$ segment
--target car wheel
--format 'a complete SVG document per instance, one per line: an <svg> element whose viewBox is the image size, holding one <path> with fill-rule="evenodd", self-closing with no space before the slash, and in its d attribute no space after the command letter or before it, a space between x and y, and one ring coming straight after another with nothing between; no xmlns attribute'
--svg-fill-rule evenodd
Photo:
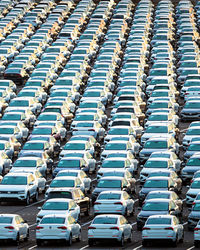
<svg viewBox="0 0 200 250"><path fill-rule="evenodd" d="M131 232L129 239L128 237L128 242L131 243L132 242L133 234L132 229Z"/></svg>
<svg viewBox="0 0 200 250"><path fill-rule="evenodd" d="M94 244L94 240L92 239L88 239L88 244L89 246L93 246Z"/></svg>
<svg viewBox="0 0 200 250"><path fill-rule="evenodd" d="M178 243L178 240L176 235L176 238L174 242L172 242L172 246L175 247L177 247Z"/></svg>
<svg viewBox="0 0 200 250"><path fill-rule="evenodd" d="M199 241L194 241L194 245L197 249L199 246Z"/></svg>
<svg viewBox="0 0 200 250"><path fill-rule="evenodd" d="M25 238L24 239L25 242L27 242L29 238L29 230L27 230L27 233Z"/></svg>
<svg viewBox="0 0 200 250"><path fill-rule="evenodd" d="M25 204L28 205L30 204L30 196L28 192L25 202Z"/></svg>
<svg viewBox="0 0 200 250"><path fill-rule="evenodd" d="M38 201L38 199L39 191L37 190L35 195L33 199L35 203L36 202Z"/></svg>
<svg viewBox="0 0 200 250"><path fill-rule="evenodd" d="M122 235L120 242L120 246L123 247L124 245L124 235Z"/></svg>
<svg viewBox="0 0 200 250"><path fill-rule="evenodd" d="M20 242L20 237L18 232L15 242L14 240L14 244L15 246L19 246Z"/></svg>
<svg viewBox="0 0 200 250"><path fill-rule="evenodd" d="M148 243L147 241L143 240L142 239L142 243L143 247L147 247Z"/></svg>
<svg viewBox="0 0 200 250"><path fill-rule="evenodd" d="M80 232L76 240L78 242L82 241L81 240L81 229Z"/></svg>
<svg viewBox="0 0 200 250"><path fill-rule="evenodd" d="M41 246L42 244L42 240L36 240L36 242L37 246Z"/></svg>
<svg viewBox="0 0 200 250"><path fill-rule="evenodd" d="M69 239L67 241L67 245L70 246L72 245L72 235L70 233Z"/></svg>

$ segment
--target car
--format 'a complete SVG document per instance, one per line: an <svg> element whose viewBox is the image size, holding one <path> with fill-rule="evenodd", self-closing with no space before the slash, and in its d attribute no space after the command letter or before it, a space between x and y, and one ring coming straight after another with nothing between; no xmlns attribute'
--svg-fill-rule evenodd
<svg viewBox="0 0 200 250"><path fill-rule="evenodd" d="M145 224L148 218L153 215L174 215L178 217L180 215L180 211L178 206L176 205L174 201L160 198L161 199L150 199L146 202L144 204L140 212L137 216L137 228L140 232L141 231Z"/></svg>
<svg viewBox="0 0 200 250"><path fill-rule="evenodd" d="M143 163L147 160L152 153L158 151L165 151L167 150L173 152L177 154L179 153L179 145L176 141L174 137L170 136L166 137L155 137L148 139L145 143L143 148L140 152L139 154L140 160Z"/></svg>
<svg viewBox="0 0 200 250"><path fill-rule="evenodd" d="M199 100L188 100L184 105L184 106L181 112L180 113L181 118L183 121L186 120L199 120L200 114L200 104Z"/></svg>
<svg viewBox="0 0 200 250"><path fill-rule="evenodd" d="M25 170L34 171L36 170L40 172L45 179L47 176L47 165L45 161L39 157L18 157L18 158L14 163L10 171L10 172L21 171Z"/></svg>
<svg viewBox="0 0 200 250"><path fill-rule="evenodd" d="M190 182L194 175L199 169L200 171L200 166L199 153L194 153L187 161L183 168L182 167L181 173L181 177L183 181L183 182L187 183Z"/></svg>
<svg viewBox="0 0 200 250"><path fill-rule="evenodd" d="M94 216L98 215L96 214L101 214L114 213L121 214L125 216L134 215L134 201L129 195L126 191L102 191L99 195L94 203Z"/></svg>
<svg viewBox="0 0 200 250"><path fill-rule="evenodd" d="M157 177L151 177L147 178L142 188L139 193L139 204L142 205L142 201L143 202L150 191L158 191L156 190L163 191L173 191L177 192L177 183L175 183L173 179L169 177L155 176Z"/></svg>
<svg viewBox="0 0 200 250"><path fill-rule="evenodd" d="M198 225L196 224L200 221L200 217L199 214L200 216L199 210L200 212L200 202L195 202L195 203L192 207L190 212L188 216L188 230L190 231L194 230L194 228Z"/></svg>
<svg viewBox="0 0 200 250"><path fill-rule="evenodd" d="M73 170L63 170L59 171L59 172L56 176L56 177L63 176L72 176L79 177L82 182L83 182L86 192L89 193L91 192L91 180L86 174L83 170L75 170L71 169Z"/></svg>
<svg viewBox="0 0 200 250"><path fill-rule="evenodd" d="M112 176L110 177L103 177L98 181L97 185L93 191L92 194L92 203L94 203L98 196L102 191L110 191L108 190L117 191L126 191L129 193L131 193L131 186L129 182L123 177Z"/></svg>
<svg viewBox="0 0 200 250"><path fill-rule="evenodd" d="M165 241L163 240L169 241L174 245L172 246L177 246L178 242L183 242L184 236L184 228L182 224L181 225L177 217L173 215L151 215L147 220L142 230L142 245L145 247L150 243L156 242L160 240Z"/></svg>
<svg viewBox="0 0 200 250"><path fill-rule="evenodd" d="M176 171L176 169L174 167L173 163L170 159L156 158L151 157L146 161L144 165L140 165L142 166L142 169L140 173L140 183L144 183L148 177L151 172L155 172L155 171L159 172L165 170L163 171L167 170Z"/></svg>
<svg viewBox="0 0 200 250"><path fill-rule="evenodd" d="M186 150L188 146L189 144L190 146L190 144L194 138L197 139L195 138L200 138L200 128L197 123L196 121L193 125L188 128L183 138L183 142L182 140L184 150ZM195 126L195 124L196 123L197 126Z"/></svg>
<svg viewBox="0 0 200 250"><path fill-rule="evenodd" d="M124 242L127 241L131 242L132 240L132 227L128 222L124 216L120 215L106 214L108 215L98 215L94 218L92 222L88 228L88 242L89 246L93 246L94 243L103 240L108 240L109 242L113 240L120 244L120 246L124 246Z"/></svg>
<svg viewBox="0 0 200 250"><path fill-rule="evenodd" d="M53 240L57 240L60 242L61 240L65 241L70 247L73 239L77 239L77 241L81 241L81 226L77 223L73 217L69 215L57 214L50 214L52 215L48 215L44 216L40 223L37 225L36 230L36 242L38 246L41 246L44 241ZM49 228L51 228L51 235L49 235Z"/></svg>
<svg viewBox="0 0 200 250"><path fill-rule="evenodd" d="M13 241L16 246L18 246L21 240L26 241L28 241L29 237L29 225L28 225L26 220L23 219L20 215L16 214L11 214L7 213L9 214L0 214L0 221L1 235L0 239L2 240L11 241L9 240Z"/></svg>
<svg viewBox="0 0 200 250"><path fill-rule="evenodd" d="M39 192L36 179L35 178L31 173L18 173L12 172L14 173L9 173L5 175L1 183L0 184L0 202L11 201L15 201L17 200L23 202L27 205L31 204L30 203L30 199L32 199L35 201L39 200L38 199L38 194Z"/></svg>
<svg viewBox="0 0 200 250"><path fill-rule="evenodd" d="M38 207L39 211L40 210L38 214L37 215L36 220L37 224L41 222L42 218L46 215L55 214L71 215L77 222L80 218L80 207L71 199L59 198L55 198L53 199L47 200L43 205L42 207Z"/></svg>
<svg viewBox="0 0 200 250"><path fill-rule="evenodd" d="M200 186L199 181L200 183L200 178L196 178L191 184L188 191L187 190L186 197L186 202L187 206L189 206L193 205L193 203L197 195L200 191Z"/></svg>
<svg viewBox="0 0 200 250"><path fill-rule="evenodd" d="M47 186L47 189L45 194L45 198L49 197L48 196L48 193L52 190L60 188L74 188L79 187L83 193L85 192L85 188L83 183L81 182L80 178L71 176L60 176L62 177L57 177L52 180L50 184L50 185Z"/></svg>

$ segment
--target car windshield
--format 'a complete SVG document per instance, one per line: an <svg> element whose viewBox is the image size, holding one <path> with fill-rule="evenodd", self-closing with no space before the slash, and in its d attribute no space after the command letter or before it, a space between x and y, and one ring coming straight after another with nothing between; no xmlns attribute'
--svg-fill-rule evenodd
<svg viewBox="0 0 200 250"><path fill-rule="evenodd" d="M193 209L191 210L196 211L200 211L200 203L196 203L193 207Z"/></svg>
<svg viewBox="0 0 200 250"><path fill-rule="evenodd" d="M27 185L27 177L21 176L4 176L4 177L1 183L0 184L1 185Z"/></svg>
<svg viewBox="0 0 200 250"><path fill-rule="evenodd" d="M73 120L78 121L93 121L94 119L94 115L76 115L76 118Z"/></svg>
<svg viewBox="0 0 200 250"><path fill-rule="evenodd" d="M108 143L105 148L105 150L126 150L126 144L121 144L123 143L119 144L115 143L114 145L114 143L110 144Z"/></svg>
<svg viewBox="0 0 200 250"><path fill-rule="evenodd" d="M8 128L2 127L4 128L0 128L0 134L14 134L14 128Z"/></svg>
<svg viewBox="0 0 200 250"><path fill-rule="evenodd" d="M75 181L73 180L62 180L64 179L60 180L55 179L51 182L50 187L74 187Z"/></svg>
<svg viewBox="0 0 200 250"><path fill-rule="evenodd" d="M102 165L102 168L124 168L125 166L125 162L123 161L116 161L118 160L109 161L105 160Z"/></svg>
<svg viewBox="0 0 200 250"><path fill-rule="evenodd" d="M42 206L42 210L68 210L68 203L66 202L47 202Z"/></svg>
<svg viewBox="0 0 200 250"><path fill-rule="evenodd" d="M10 120L13 121L21 121L21 114L7 114L3 115L3 116L1 120L6 121Z"/></svg>
<svg viewBox="0 0 200 250"><path fill-rule="evenodd" d="M42 143L27 143L29 142L25 143L24 148L23 146L23 150L44 150L44 144Z"/></svg>
<svg viewBox="0 0 200 250"><path fill-rule="evenodd" d="M193 181L191 185L191 188L194 189L200 189L200 182L198 181Z"/></svg>
<svg viewBox="0 0 200 250"><path fill-rule="evenodd" d="M191 157L188 161L186 165L189 166L200 166L200 158L193 158Z"/></svg>
<svg viewBox="0 0 200 250"><path fill-rule="evenodd" d="M170 194L164 193L150 193L148 194L146 199L157 199L155 198L169 199L170 198Z"/></svg>
<svg viewBox="0 0 200 250"><path fill-rule="evenodd" d="M145 184L144 185L145 188L167 188L168 186L168 180L146 180Z"/></svg>
<svg viewBox="0 0 200 250"><path fill-rule="evenodd" d="M114 180L108 179L110 180L99 180L98 184L97 185L98 188L120 188L121 186L121 181L119 180Z"/></svg>
<svg viewBox="0 0 200 250"><path fill-rule="evenodd" d="M150 126L146 129L145 133L168 133L168 127L166 126Z"/></svg>
<svg viewBox="0 0 200 250"><path fill-rule="evenodd" d="M200 129L188 129L186 133L186 135L200 135Z"/></svg>
<svg viewBox="0 0 200 250"><path fill-rule="evenodd" d="M41 115L37 118L39 122L40 121L56 121L57 120L57 116L55 115L47 115L43 114Z"/></svg>
<svg viewBox="0 0 200 250"><path fill-rule="evenodd" d="M156 148L155 149L167 148L167 141L147 141L144 146L144 148L148 148L152 149Z"/></svg>
<svg viewBox="0 0 200 250"><path fill-rule="evenodd" d="M81 143L68 143L64 146L64 150L85 150L85 144Z"/></svg>
<svg viewBox="0 0 200 250"><path fill-rule="evenodd" d="M189 109L200 109L200 102L187 102L184 107L184 108Z"/></svg>
<svg viewBox="0 0 200 250"><path fill-rule="evenodd" d="M150 160L146 161L146 162L144 166L144 168L167 168L168 166L168 165L167 161L157 161Z"/></svg>
<svg viewBox="0 0 200 250"><path fill-rule="evenodd" d="M59 198L67 198L72 199L72 195L71 192L65 191L59 191L61 192L57 191L59 192L55 191L51 191L53 192L49 192L48 195L48 199Z"/></svg>
<svg viewBox="0 0 200 250"><path fill-rule="evenodd" d="M145 211L168 211L169 206L168 202L147 202L143 205L142 210Z"/></svg>
<svg viewBox="0 0 200 250"><path fill-rule="evenodd" d="M149 218L146 224L151 225L149 224L154 224L152 225L157 224L162 224L166 225L166 224L170 225L171 223L171 218Z"/></svg>
<svg viewBox="0 0 200 250"><path fill-rule="evenodd" d="M129 130L125 128L118 129L114 128L111 128L108 133L110 135L128 135L129 134Z"/></svg>
<svg viewBox="0 0 200 250"><path fill-rule="evenodd" d="M9 105L11 107L25 107L29 106L29 102L26 100L12 100Z"/></svg>
<svg viewBox="0 0 200 250"><path fill-rule="evenodd" d="M50 135L52 133L52 129L50 128L34 128L32 132L32 135Z"/></svg>
<svg viewBox="0 0 200 250"><path fill-rule="evenodd" d="M43 218L40 223L41 224L64 224L65 222L65 218L57 217L58 218L54 217L49 217L51 218Z"/></svg>
<svg viewBox="0 0 200 250"><path fill-rule="evenodd" d="M117 200L121 199L121 194L111 193L107 193L105 194L101 194L98 196L98 200Z"/></svg>
<svg viewBox="0 0 200 250"><path fill-rule="evenodd" d="M45 108L45 110L43 112L57 112L60 113L60 108ZM54 105L58 105L59 104L53 103ZM52 117L54 117L52 116ZM55 117L57 117L55 116ZM52 118L52 119L54 119Z"/></svg>
<svg viewBox="0 0 200 250"><path fill-rule="evenodd" d="M105 216L107 217L102 217L96 218L94 219L92 224L117 224L117 218L112 218Z"/></svg>
<svg viewBox="0 0 200 250"><path fill-rule="evenodd" d="M60 162L59 162L57 167L60 168L68 168L70 167L75 168L79 168L80 166L80 162L81 161L77 160L63 159L65 160L60 160Z"/></svg>
<svg viewBox="0 0 200 250"><path fill-rule="evenodd" d="M82 96L85 97L100 97L101 96L101 92L97 92L93 91L94 92L89 91L85 91L84 95Z"/></svg>
<svg viewBox="0 0 200 250"><path fill-rule="evenodd" d="M200 149L200 144L190 144L187 150L190 151L199 151Z"/></svg>
<svg viewBox="0 0 200 250"><path fill-rule="evenodd" d="M16 160L13 166L14 167L36 167L36 161L34 160L24 160L26 159L21 160L17 159L19 160Z"/></svg>
<svg viewBox="0 0 200 250"><path fill-rule="evenodd" d="M168 108L168 103L166 102L161 102L157 103L151 103L149 107L149 109L155 109Z"/></svg>

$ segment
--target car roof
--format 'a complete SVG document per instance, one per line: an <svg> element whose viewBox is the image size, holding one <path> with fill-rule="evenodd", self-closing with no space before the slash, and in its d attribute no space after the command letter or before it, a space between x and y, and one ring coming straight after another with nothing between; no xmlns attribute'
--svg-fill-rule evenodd
<svg viewBox="0 0 200 250"><path fill-rule="evenodd" d="M61 198L53 198L46 201L47 202L69 202L73 199Z"/></svg>

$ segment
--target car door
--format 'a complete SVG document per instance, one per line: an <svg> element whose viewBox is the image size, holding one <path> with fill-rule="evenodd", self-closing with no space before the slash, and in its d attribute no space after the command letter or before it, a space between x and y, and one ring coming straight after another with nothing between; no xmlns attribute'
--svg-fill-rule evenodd
<svg viewBox="0 0 200 250"><path fill-rule="evenodd" d="M34 179L33 175L29 175L31 176L28 176L28 180L29 190L30 196L33 197L35 195L37 187L36 185L35 178Z"/></svg>
<svg viewBox="0 0 200 250"><path fill-rule="evenodd" d="M68 224L69 224L71 228L72 238L76 238L78 234L79 228L78 229L78 224L77 224L75 219L71 216L69 216L68 219Z"/></svg>
<svg viewBox="0 0 200 250"><path fill-rule="evenodd" d="M77 205L74 201L70 201L69 204L69 208L71 216L77 221L79 217L79 211Z"/></svg>
<svg viewBox="0 0 200 250"><path fill-rule="evenodd" d="M127 208L127 210L129 213L132 212L132 204L130 198L130 197L127 192L124 192L123 195L123 199L125 200Z"/></svg>
<svg viewBox="0 0 200 250"><path fill-rule="evenodd" d="M125 239L127 239L129 236L129 230L127 224L128 223L126 219L124 218L126 217L121 216L120 218L120 222L119 220L120 225L123 229L123 234Z"/></svg>
<svg viewBox="0 0 200 250"><path fill-rule="evenodd" d="M24 225L22 223L22 218L20 216L16 216L15 219L16 224L18 228L19 235L20 239L24 238Z"/></svg>

